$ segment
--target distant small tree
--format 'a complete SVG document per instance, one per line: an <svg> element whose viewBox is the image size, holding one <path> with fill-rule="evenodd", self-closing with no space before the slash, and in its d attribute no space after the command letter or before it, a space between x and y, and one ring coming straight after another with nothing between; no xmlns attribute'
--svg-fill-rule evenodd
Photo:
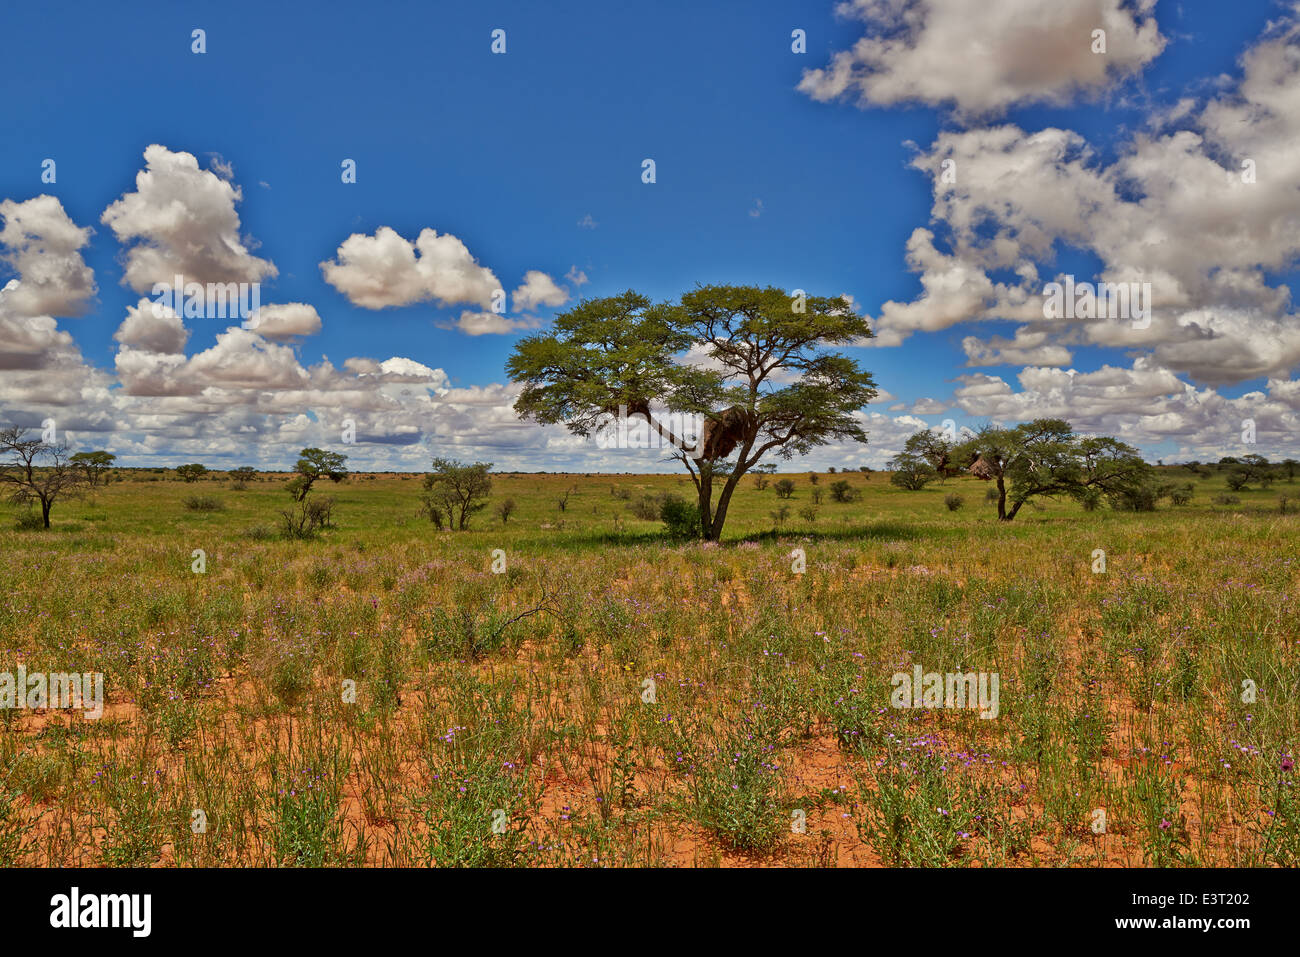
<svg viewBox="0 0 1300 957"><path fill-rule="evenodd" d="M84 471L71 463L71 456L65 444L49 443L40 438L28 438L26 429L16 427L0 431L0 453L13 456L8 462L0 462L0 484L10 486L10 501L19 505L40 504L43 528L50 529L50 512L56 500L62 496L76 496L88 483Z"/></svg>
<svg viewBox="0 0 1300 957"><path fill-rule="evenodd" d="M177 467L176 470L178 476L187 483L192 483L207 474L209 470L204 465L197 463L192 463Z"/></svg>
<svg viewBox="0 0 1300 957"><path fill-rule="evenodd" d="M891 472L890 479L891 484L910 491L919 491L938 477L937 472L920 456L913 452L904 451L895 456L889 463Z"/></svg>
<svg viewBox="0 0 1300 957"><path fill-rule="evenodd" d="M793 480L786 478L782 478L775 483L774 490L778 498L783 499L790 499L795 491L796 486Z"/></svg>
<svg viewBox="0 0 1300 957"><path fill-rule="evenodd" d="M336 483L341 482L348 474L344 464L348 457L345 455L316 448L306 448L301 451L300 456L295 465L296 476L287 483L286 489L297 502L302 502L311 490L315 482L322 477Z"/></svg>
<svg viewBox="0 0 1300 957"><path fill-rule="evenodd" d="M252 481L256 475L256 469L249 466L244 466L232 470L229 474L232 480L239 483L247 483Z"/></svg>
<svg viewBox="0 0 1300 957"><path fill-rule="evenodd" d="M1241 458L1240 464L1248 477L1248 481L1256 483L1265 489L1269 488L1275 478L1274 469L1265 456L1254 454L1249 454Z"/></svg>
<svg viewBox="0 0 1300 957"><path fill-rule="evenodd" d="M496 512L500 518L503 525L507 524L510 517L516 509L516 503L512 498L508 498L497 505Z"/></svg>
<svg viewBox="0 0 1300 957"><path fill-rule="evenodd" d="M1246 488L1250 481L1250 474L1244 469L1237 469L1227 474L1225 481L1229 489L1233 491L1240 491Z"/></svg>
<svg viewBox="0 0 1300 957"><path fill-rule="evenodd" d="M116 458L114 454L104 451L93 451L91 452L79 452L72 455L69 460L71 464L80 469L85 477L89 486L93 488L103 484L107 484L108 472Z"/></svg>
<svg viewBox="0 0 1300 957"><path fill-rule="evenodd" d="M948 478L960 473L961 467L953 458L954 443L948 440L943 433L930 429L925 429L914 434L907 439L904 445L904 453L917 458L929 466L942 484Z"/></svg>
<svg viewBox="0 0 1300 957"><path fill-rule="evenodd" d="M487 503L479 500L490 495L492 482L489 473L493 463L477 462L471 465L435 457L432 464L434 470L425 477L422 504L425 514L440 528L445 519L446 528L465 530L472 515L486 507Z"/></svg>

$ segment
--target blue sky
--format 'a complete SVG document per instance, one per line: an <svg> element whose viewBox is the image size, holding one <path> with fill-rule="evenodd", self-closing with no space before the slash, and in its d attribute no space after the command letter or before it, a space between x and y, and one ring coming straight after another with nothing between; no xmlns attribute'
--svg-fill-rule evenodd
<svg viewBox="0 0 1300 957"><path fill-rule="evenodd" d="M1187 238L1186 194L1162 198L1161 149L1189 162L1167 176L1192 184L1208 162L1236 165L1228 135L1240 137L1262 155L1299 120L1297 100L1258 93L1292 78L1258 65L1261 80L1247 90L1245 55L1296 50L1288 4L1096 0L980 5L911 0L912 22L890 21L877 0L834 3L498 4L370 3L259 4L228 2L7 5L0 18L8 49L0 67L7 135L0 139L0 199L16 205L52 195L72 225L93 230L72 252L93 274L93 291L63 315L9 305L10 360L0 364L0 414L28 425L56 416L82 445L113 449L129 464L286 464L303 444L328 443L337 421L351 415L375 441L350 453L376 467L417 468L435 451L525 468L660 468L655 457L605 459L558 432L503 422L510 391L502 368L514 342L565 306L509 311L515 330L469 335L482 303L429 296L373 309L357 303L356 282L329 282L323 269L349 237L390 229L410 243L426 228L453 237L510 292L539 270L572 302L631 289L669 299L699 283L757 283L846 295L889 336L852 351L889 395L871 407L869 449L833 449L811 462L881 462L911 431L950 418L963 425L1060 412L1085 428L1121 433L1154 455L1201 459L1234 446L1242 418L1258 417L1260 452L1294 451L1293 308L1277 291L1295 282L1295 166L1259 174L1277 201L1246 203L1241 234L1261 249L1230 265L1263 287L1247 295L1208 266L1167 277L1116 233L1089 249L1071 245L1103 215L1159 236L1152 248ZM160 209L135 209L127 242L103 217L108 206L136 192L146 148L157 144L178 176L211 177L230 186L244 261L275 264L262 283L262 303L309 305L319 317L318 332L222 342L228 322L187 318L180 352L140 346L158 331L120 333L129 310L147 294L123 284L130 250L162 243L158 262L190 256L150 231ZM1086 327L1043 329L969 278L1015 279L1015 263L1035 266L1034 289L1064 270L1084 281L1131 267L1176 302L1144 342ZM956 155L959 169L989 153L994 130L1016 130L1004 160L1046 129L1077 135L1089 159L1054 158L1063 188L1016 196L1020 175L998 180L1014 208L1001 213L984 183L936 215L938 188L925 163ZM1082 19L1042 25L1041 42L1092 18L1110 25L1111 64L1097 80L1083 55L1034 59L1032 22L1045 7L1076 8ZM34 288L48 208L25 207L27 246L8 248L0 277ZM325 359L341 377L347 360L409 359L437 377L359 366L362 385L292 386ZM991 254L987 242L1059 218L1042 249ZM1001 14L1030 31L1014 44L961 49ZM1132 194L1069 220L1094 175ZM222 244L221 210L204 206L185 235L190 244ZM925 299L927 276L964 276L956 304ZM907 245L918 229L933 233L929 265L908 264ZM901 37L902 52L851 53L862 37ZM972 61L971 75L943 82L942 51L950 62ZM1274 116L1247 132L1238 119L1258 113L1250 89ZM1179 129L1200 137L1194 161L1172 144ZM1207 338L1243 351L1239 362L1204 353ZM980 349L1025 328L1023 348ZM852 81L836 86L829 67L838 56ZM506 30L506 54L491 53L491 30ZM1067 369L1079 395L1051 392ZM342 160L356 160L356 183L341 183ZM656 161L656 183L641 182L642 159ZM792 30L806 31L806 53L792 53ZM192 53L191 31L202 28L207 52ZM41 182L43 160L56 161L56 182ZM972 210L985 227L961 232Z"/></svg>

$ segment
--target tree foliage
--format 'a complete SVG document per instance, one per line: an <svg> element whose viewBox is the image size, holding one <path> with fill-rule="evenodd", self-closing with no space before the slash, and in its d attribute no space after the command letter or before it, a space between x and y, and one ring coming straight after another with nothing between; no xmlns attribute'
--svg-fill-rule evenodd
<svg viewBox="0 0 1300 957"><path fill-rule="evenodd" d="M485 499L491 492L492 482L490 474L492 463L477 462L471 465L435 457L432 464L433 471L425 476L422 503L423 513L439 528L465 530L472 515L486 507Z"/></svg>
<svg viewBox="0 0 1300 957"><path fill-rule="evenodd" d="M100 450L99 451L79 452L72 455L69 460L73 465L81 470L89 486L93 488L103 484L107 484L107 474L116 458L115 454Z"/></svg>
<svg viewBox="0 0 1300 957"><path fill-rule="evenodd" d="M335 483L341 482L348 474L344 464L348 457L342 454L314 448L303 448L295 465L296 476L287 483L286 489L297 502L302 502L310 492L315 482L324 477Z"/></svg>

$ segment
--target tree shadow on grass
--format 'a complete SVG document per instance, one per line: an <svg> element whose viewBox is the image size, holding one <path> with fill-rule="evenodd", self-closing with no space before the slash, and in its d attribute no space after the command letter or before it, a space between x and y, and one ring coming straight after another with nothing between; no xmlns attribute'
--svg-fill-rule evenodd
<svg viewBox="0 0 1300 957"><path fill-rule="evenodd" d="M941 531L916 524L894 521L881 521L865 524L842 526L831 529L789 529L779 532L772 530L724 538L719 547L734 548L746 542L772 544L790 540L835 542L840 541L912 541L943 536ZM661 531L614 532L606 531L591 531L571 534L560 532L551 537L531 538L519 544L538 546L557 551L579 551L595 547L625 547L667 545L671 546L704 544L698 539L672 539Z"/></svg>
<svg viewBox="0 0 1300 957"><path fill-rule="evenodd" d="M746 542L772 543L796 538L800 540L823 541L911 541L934 536L932 532L914 524L895 521L881 521L866 524L841 526L831 529L789 529L780 532L769 530L722 543L731 546Z"/></svg>

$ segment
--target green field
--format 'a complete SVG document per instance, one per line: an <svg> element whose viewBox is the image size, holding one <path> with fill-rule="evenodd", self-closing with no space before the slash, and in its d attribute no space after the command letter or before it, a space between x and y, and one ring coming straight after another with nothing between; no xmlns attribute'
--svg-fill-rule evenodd
<svg viewBox="0 0 1300 957"><path fill-rule="evenodd" d="M913 493L889 486L888 475L787 473L798 485L789 503L744 479L721 544L673 543L649 517L656 494L694 495L686 475L495 475L491 502L466 532L438 532L419 514L420 476L356 475L311 493L335 498L334 526L313 540L286 540L276 532L285 476L262 476L240 491L218 473L196 483L130 470L84 499L57 503L51 531L16 531L17 508L0 508L0 671L104 673L106 708L98 721L64 711L0 710L0 863L55 865L1004 865L1293 866L1300 862L1300 801L1292 768L1300 716L1297 517L1281 502L1300 488L1284 481L1216 505L1225 477L1166 468L1170 480L1195 482L1192 504L1133 514L1048 501L1026 507L1013 523L997 523L981 482L966 476ZM891 707L892 674L923 671L999 674L999 711ZM843 477L862 493L852 504L812 497ZM504 526L493 507L508 497L519 506ZM217 500L211 512L186 507L194 495Z"/></svg>

